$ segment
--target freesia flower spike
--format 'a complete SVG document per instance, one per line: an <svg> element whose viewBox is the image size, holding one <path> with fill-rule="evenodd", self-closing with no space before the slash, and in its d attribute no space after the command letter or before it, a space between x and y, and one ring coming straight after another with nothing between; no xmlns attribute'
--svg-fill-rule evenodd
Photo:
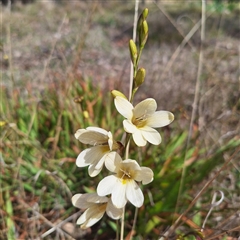
<svg viewBox="0 0 240 240"><path fill-rule="evenodd" d="M120 143L117 142L113 140L112 133L105 130L101 128L95 127L89 127L86 129L80 129L75 133L75 137L81 142L85 144L89 144L94 146L81 152L78 156L76 160L76 164L78 167L82 167L89 166L88 171L90 176L93 177L99 174L102 169L104 164L107 159L111 158L111 151L114 151L120 148Z"/></svg>
<svg viewBox="0 0 240 240"><path fill-rule="evenodd" d="M95 193L88 193L84 194L75 194L72 198L72 202L75 207L82 209L88 209L77 219L77 224L81 225L82 230L90 227L100 220L103 216L106 211L107 215L113 219L118 219L122 216L123 210L124 209L119 208L119 209L115 207L112 203L111 199L107 197L101 197L99 196Z"/></svg>
<svg viewBox="0 0 240 240"><path fill-rule="evenodd" d="M148 98L139 103L134 107L129 101L124 98L117 96L114 100L115 105L118 112L126 118L123 122L124 130L129 133L132 133L134 142L139 146L146 146L147 141L155 145L161 144L161 137L158 131L153 128L158 128L163 127L170 124L174 120L174 116L171 112L165 111L156 111L157 107L156 101L152 98Z"/></svg>
<svg viewBox="0 0 240 240"><path fill-rule="evenodd" d="M129 159L122 161L121 157L115 152L114 154L115 156L113 161L106 162L106 166L109 171L116 173L106 177L100 181L97 188L97 192L99 196L105 196L109 194L112 194L111 198L113 203L115 207L119 208L123 208L129 200L133 205L137 207L141 207L144 201L144 197L142 192L136 181L146 184L150 183L153 179L153 172L150 168L144 167L140 167L136 161Z"/></svg>

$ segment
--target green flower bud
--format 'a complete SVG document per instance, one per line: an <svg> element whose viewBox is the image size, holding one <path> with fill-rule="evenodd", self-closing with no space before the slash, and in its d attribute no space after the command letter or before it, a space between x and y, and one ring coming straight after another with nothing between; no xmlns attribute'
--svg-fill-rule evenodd
<svg viewBox="0 0 240 240"><path fill-rule="evenodd" d="M149 12L148 8L145 8L142 13L144 19L145 21L147 17Z"/></svg>
<svg viewBox="0 0 240 240"><path fill-rule="evenodd" d="M139 34L139 39L140 47L144 47L145 43L146 43L148 36L148 25L146 20L145 19L142 23L142 24Z"/></svg>
<svg viewBox="0 0 240 240"><path fill-rule="evenodd" d="M149 12L147 8L145 8L139 17L137 24L137 29L139 32L142 25L142 21L143 23L144 19L145 21L148 15L148 11Z"/></svg>
<svg viewBox="0 0 240 240"><path fill-rule="evenodd" d="M128 98L124 95L124 94L117 90L112 90L111 93L114 98L118 96L122 97L126 99Z"/></svg>
<svg viewBox="0 0 240 240"><path fill-rule="evenodd" d="M136 76L134 79L134 85L135 83L134 87L137 88L144 82L145 78L146 72L144 68L139 68L141 69L138 69Z"/></svg>
<svg viewBox="0 0 240 240"><path fill-rule="evenodd" d="M129 48L132 62L135 66L137 58L138 53L137 52L137 48L135 42L131 39L129 42Z"/></svg>

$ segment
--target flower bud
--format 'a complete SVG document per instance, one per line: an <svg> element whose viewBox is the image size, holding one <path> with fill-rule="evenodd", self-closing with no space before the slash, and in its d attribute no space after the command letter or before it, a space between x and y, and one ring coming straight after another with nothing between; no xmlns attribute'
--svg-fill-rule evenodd
<svg viewBox="0 0 240 240"><path fill-rule="evenodd" d="M112 90L111 93L114 98L118 96L122 97L123 98L127 99L127 98L124 94L119 91L115 90Z"/></svg>
<svg viewBox="0 0 240 240"><path fill-rule="evenodd" d="M137 88L143 83L145 78L146 72L144 68L139 68L141 69L138 69L136 76L134 79L134 83L135 83L134 87Z"/></svg>
<svg viewBox="0 0 240 240"><path fill-rule="evenodd" d="M83 115L87 120L89 118L89 114L88 111L83 111Z"/></svg>
<svg viewBox="0 0 240 240"><path fill-rule="evenodd" d="M148 36L148 25L146 20L145 19L142 23L142 24L139 34L139 39L140 47L144 47L145 43L146 43Z"/></svg>
<svg viewBox="0 0 240 240"><path fill-rule="evenodd" d="M149 12L148 8L145 8L142 13L144 19L145 21L147 17Z"/></svg>
<svg viewBox="0 0 240 240"><path fill-rule="evenodd" d="M133 64L135 65L136 63L138 53L137 52L137 48L135 42L131 39L129 42L129 47L131 59Z"/></svg>
<svg viewBox="0 0 240 240"><path fill-rule="evenodd" d="M137 29L139 32L142 25L142 21L143 23L144 19L145 21L148 15L148 11L149 12L147 8L145 8L139 17L137 24Z"/></svg>

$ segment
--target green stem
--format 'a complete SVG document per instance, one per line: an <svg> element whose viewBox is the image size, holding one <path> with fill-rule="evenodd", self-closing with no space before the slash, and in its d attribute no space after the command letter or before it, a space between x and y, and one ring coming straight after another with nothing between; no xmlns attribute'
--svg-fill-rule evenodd
<svg viewBox="0 0 240 240"><path fill-rule="evenodd" d="M139 53L137 57L136 63L136 67L138 67L139 61L144 47L142 47L144 46L140 47Z"/></svg>
<svg viewBox="0 0 240 240"><path fill-rule="evenodd" d="M138 64L142 53L144 47L140 47L139 54L138 54L136 62L133 67L134 71L133 72L133 77L132 75L133 81L136 76L138 68ZM134 80L132 86L132 91L130 99L131 104L133 102L134 96L136 92L138 89L139 88L135 88Z"/></svg>

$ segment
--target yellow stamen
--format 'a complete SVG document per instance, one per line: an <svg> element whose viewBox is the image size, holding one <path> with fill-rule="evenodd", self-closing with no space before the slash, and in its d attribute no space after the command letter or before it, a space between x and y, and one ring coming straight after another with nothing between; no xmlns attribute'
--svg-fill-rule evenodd
<svg viewBox="0 0 240 240"><path fill-rule="evenodd" d="M147 121L147 119L146 115L142 115L144 116L141 116L137 118L133 117L132 122L137 128L140 128L145 126Z"/></svg>

